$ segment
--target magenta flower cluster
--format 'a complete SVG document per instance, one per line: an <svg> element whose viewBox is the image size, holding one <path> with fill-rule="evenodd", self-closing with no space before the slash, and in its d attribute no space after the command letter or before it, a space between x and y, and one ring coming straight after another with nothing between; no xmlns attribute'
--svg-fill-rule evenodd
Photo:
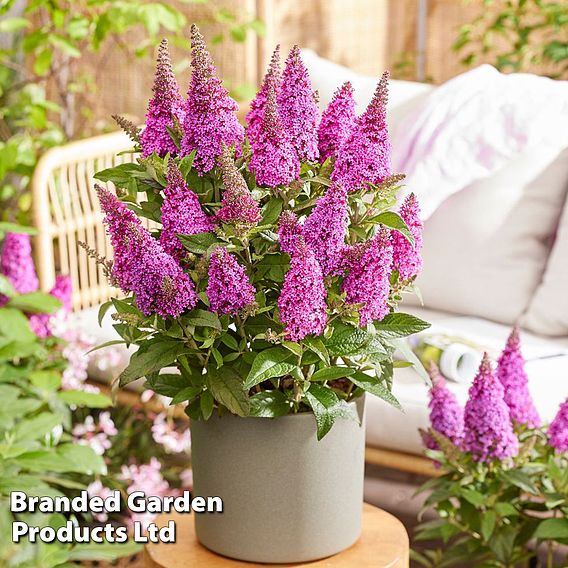
<svg viewBox="0 0 568 568"><path fill-rule="evenodd" d="M337 157L332 177L336 181L342 182L349 191L354 191L365 188L368 183L376 185L386 180L392 173L391 158L391 144L386 121L386 111L388 95L388 73L385 72L375 92L373 99L365 111L356 121L355 126L345 140Z"/></svg>
<svg viewBox="0 0 568 568"><path fill-rule="evenodd" d="M353 88L350 82L346 82L336 91L330 103L323 113L321 119L318 129L318 133L320 160L322 163L329 158L337 158L343 145L355 126L356 122L355 101L353 97Z"/></svg>
<svg viewBox="0 0 568 568"><path fill-rule="evenodd" d="M509 337L505 348L498 361L497 376L504 388L504 399L510 411L511 420L519 424L533 428L541 426L541 420L530 394L528 384L528 378L524 366L524 361L520 347L519 329L514 328Z"/></svg>
<svg viewBox="0 0 568 568"><path fill-rule="evenodd" d="M326 291L321 268L315 257L314 253L300 236L292 250L290 268L286 274L283 286L278 300L279 316L284 325L288 338L292 341L299 341L311 334L321 335L325 328L327 321Z"/></svg>
<svg viewBox="0 0 568 568"><path fill-rule="evenodd" d="M504 387L495 375L486 354L469 392L469 398L464 410L464 447L476 461L487 462L495 459L499 460L515 456L518 452L519 447L518 440L514 432L509 410L504 398Z"/></svg>
<svg viewBox="0 0 568 568"><path fill-rule="evenodd" d="M346 302L350 304L359 305L360 323L362 328L374 320L381 320L390 310L388 303L390 288L390 278L393 256L393 250L388 229L382 228L375 237L366 242L356 244L346 249L344 253L345 265L348 271L341 288L346 294Z"/></svg>
<svg viewBox="0 0 568 568"><path fill-rule="evenodd" d="M136 215L107 190L98 186L97 190L102 209L105 214L105 220L114 250L113 276L124 292L134 292L137 305L144 315L148 316L155 313L163 317L177 317L185 310L194 306L198 300L193 283L178 263L142 225Z"/></svg>
<svg viewBox="0 0 568 568"><path fill-rule="evenodd" d="M169 164L167 184L164 193L164 200L161 210L161 219L163 227L160 237L160 242L165 252L179 260L185 255L185 250L177 235L193 235L198 233L212 231L216 225L203 210L196 194L190 190L173 159Z"/></svg>
<svg viewBox="0 0 568 568"><path fill-rule="evenodd" d="M184 101L180 94L179 88L173 71L168 49L168 43L165 38L161 43L159 48L155 78L153 89L154 96L149 103L146 118L146 126L141 135L140 140L143 158L155 153L161 157L167 154L176 155L178 150L168 130L174 128L176 123L181 124L185 116Z"/></svg>
<svg viewBox="0 0 568 568"><path fill-rule="evenodd" d="M437 368L434 365L430 372L432 383L432 387L430 391L430 399L429 404L431 428L446 437L454 444L458 446L462 445L464 434L464 413L455 396L447 387L444 379L440 374ZM431 435L427 434L424 438L427 447L434 450L439 449L436 441Z"/></svg>
<svg viewBox="0 0 568 568"><path fill-rule="evenodd" d="M218 247L212 252L209 268L209 277L207 287L207 294L212 310L220 314L236 314L255 302L255 290L248 277L245 270L231 254L223 247Z"/></svg>
<svg viewBox="0 0 568 568"><path fill-rule="evenodd" d="M229 95L219 78L210 55L206 48L204 40L197 27L192 24L191 31L192 61L192 77L185 109L185 117L183 123L183 137L181 143L181 154L186 155L195 150L194 168L200 173L208 172L214 167L216 158L221 154L223 145L236 147L240 150L244 137L244 129L238 121L235 113L238 109L238 105Z"/></svg>
<svg viewBox="0 0 568 568"><path fill-rule="evenodd" d="M225 149L219 160L224 187L221 206L216 215L218 219L225 223L232 223L238 226L252 226L257 224L260 220L262 216L259 204L254 199L242 175L237 169L231 156L226 148Z"/></svg>
<svg viewBox="0 0 568 568"><path fill-rule="evenodd" d="M343 252L346 247L345 242L349 215L347 193L343 186L336 183L329 187L324 196L318 199L314 208L305 221L303 227L303 234L307 243L313 250L325 276L330 275L337 275L341 273Z"/></svg>
<svg viewBox="0 0 568 568"><path fill-rule="evenodd" d="M36 291L39 286L32 255L31 242L29 235L22 233L7 233L5 237L0 258L0 274L4 275L12 285L15 291L21 294L24 294ZM0 295L0 305L4 304L8 299L4 296Z"/></svg>
<svg viewBox="0 0 568 568"><path fill-rule="evenodd" d="M514 327L498 360L497 370L493 370L486 353L469 392L469 397L463 412L453 394L447 388L436 367L431 373L433 385L429 404L431 428L447 437L459 448L469 453L475 461L486 463L514 457L519 453L519 440L515 432L523 432L525 428L540 428L541 420L530 394L524 360L521 351L519 329ZM549 445L560 453L568 452L568 399L560 407L559 411L547 430ZM431 432L422 432L424 444L428 449L439 449Z"/></svg>
<svg viewBox="0 0 568 568"><path fill-rule="evenodd" d="M556 416L549 426L548 433L549 442L550 446L560 453L568 452L568 399L562 403Z"/></svg>
<svg viewBox="0 0 568 568"><path fill-rule="evenodd" d="M397 231L393 231L392 235L393 253L393 267L398 270L401 281L407 281L418 275L422 268L423 261L421 256L422 244L422 236L423 224L420 218L420 209L418 201L414 194L410 194L406 199L402 205L399 212L401 217L408 227L413 238L413 244L401 233Z"/></svg>

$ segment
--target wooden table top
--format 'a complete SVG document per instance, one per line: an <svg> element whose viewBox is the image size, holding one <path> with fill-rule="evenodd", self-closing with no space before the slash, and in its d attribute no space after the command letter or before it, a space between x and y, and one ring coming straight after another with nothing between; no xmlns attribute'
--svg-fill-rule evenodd
<svg viewBox="0 0 568 568"><path fill-rule="evenodd" d="M335 568L346 567L369 568L409 568L409 540L405 528L399 520L385 511L368 504L364 504L363 513L363 526L361 538L350 548L336 555L321 560L296 564L280 564L275 566L286 567ZM234 560L220 556L203 547L197 540L192 515L174 513L159 516L156 522L159 526L165 526L170 519L176 521L176 544L148 544L145 548L145 560L147 568L247 568L262 567L266 568L267 564L259 564Z"/></svg>

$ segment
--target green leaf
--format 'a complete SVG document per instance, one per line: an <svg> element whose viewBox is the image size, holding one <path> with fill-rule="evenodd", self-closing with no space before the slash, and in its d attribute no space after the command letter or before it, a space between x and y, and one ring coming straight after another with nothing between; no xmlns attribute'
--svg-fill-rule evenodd
<svg viewBox="0 0 568 568"><path fill-rule="evenodd" d="M12 284L8 278L0 273L0 295L6 296L10 298L14 296L16 292Z"/></svg>
<svg viewBox="0 0 568 568"><path fill-rule="evenodd" d="M541 522L538 526L533 537L543 540L553 540L568 539L568 518L549 518Z"/></svg>
<svg viewBox="0 0 568 568"><path fill-rule="evenodd" d="M203 232L192 235L186 235L178 234L177 236L185 248L191 252L197 254L205 254L212 246L217 245L221 246L226 244L225 242L217 238L213 233L207 232Z"/></svg>
<svg viewBox="0 0 568 568"><path fill-rule="evenodd" d="M121 557L134 555L141 550L141 545L133 541L128 541L125 543L87 543L85 544L81 543L75 544L69 552L69 560L74 562L93 560L111 562Z"/></svg>
<svg viewBox="0 0 568 568"><path fill-rule="evenodd" d="M206 390L208 391L204 391L200 397L200 409L204 420L208 420L210 417L213 411L215 401L210 391Z"/></svg>
<svg viewBox="0 0 568 568"><path fill-rule="evenodd" d="M17 441L28 440L35 440L43 437L49 434L56 426L60 425L62 421L60 416L48 412L44 412L36 416L19 422L14 430L14 435Z"/></svg>
<svg viewBox="0 0 568 568"><path fill-rule="evenodd" d="M33 386L41 390L49 392L54 392L60 387L62 378L60 373L56 371L33 371L29 377L30 381Z"/></svg>
<svg viewBox="0 0 568 568"><path fill-rule="evenodd" d="M206 377L207 386L216 400L227 408L231 412L239 416L248 416L250 407L247 389L245 389L242 378L235 370L228 366L224 366L219 370L209 367Z"/></svg>
<svg viewBox="0 0 568 568"><path fill-rule="evenodd" d="M90 475L97 474L106 474L106 468L103 458L95 453L90 447L76 444L63 444L52 450L30 452L22 455L14 460L19 466L30 471L35 471L43 473L48 472L64 473L69 472L82 473Z"/></svg>
<svg viewBox="0 0 568 568"><path fill-rule="evenodd" d="M328 351L325 345L321 339L318 337L309 336L304 339L304 343L308 349L314 353L328 366L330 365L330 360Z"/></svg>
<svg viewBox="0 0 568 568"><path fill-rule="evenodd" d="M187 351L185 344L181 341L163 340L154 340L151 344L146 344L132 355L128 367L119 375L119 382L120 386L124 386L137 379L152 373L159 372L162 368L167 367L174 363L179 355Z"/></svg>
<svg viewBox="0 0 568 568"><path fill-rule="evenodd" d="M208 327L221 331L222 327L221 323L217 314L204 310L198 309L194 309L185 316L183 318L184 324L195 326Z"/></svg>
<svg viewBox="0 0 568 568"><path fill-rule="evenodd" d="M261 225L270 225L275 223L279 217L282 211L283 207L283 201L280 199L270 199L262 209L262 216Z"/></svg>
<svg viewBox="0 0 568 568"><path fill-rule="evenodd" d="M529 475L519 470L509 470L501 473L501 477L513 485L525 491L536 495L539 493L537 488L532 481Z"/></svg>
<svg viewBox="0 0 568 568"><path fill-rule="evenodd" d="M322 439L330 430L335 422L339 418L349 418L357 420L356 412L344 401L339 399L333 390L318 384L312 384L305 395L315 415L318 441Z"/></svg>
<svg viewBox="0 0 568 568"><path fill-rule="evenodd" d="M0 336L5 336L14 341L34 343L38 340L35 335L31 330L28 319L26 317L22 312L14 308L0 308Z"/></svg>
<svg viewBox="0 0 568 568"><path fill-rule="evenodd" d="M394 312L386 316L380 321L374 324L376 330L380 332L382 336L396 338L405 337L422 331L430 327L430 324L412 315L398 312Z"/></svg>
<svg viewBox="0 0 568 568"><path fill-rule="evenodd" d="M256 394L250 398L250 416L270 418L287 415L290 411L290 403L282 391L263 391Z"/></svg>
<svg viewBox="0 0 568 568"><path fill-rule="evenodd" d="M14 223L8 222L0 221L0 233L20 233L32 235L37 235L37 229L33 227L25 226Z"/></svg>
<svg viewBox="0 0 568 568"><path fill-rule="evenodd" d="M104 394L98 393L87 392L79 390L67 390L58 394L59 399L66 403L66 404L78 406L85 406L91 408L106 408L112 405L112 400Z"/></svg>
<svg viewBox="0 0 568 568"><path fill-rule="evenodd" d="M103 182L111 182L120 187L124 187L129 183L132 178L139 179L147 178L148 174L145 166L131 162L122 164L98 172L93 176L97 179Z"/></svg>
<svg viewBox="0 0 568 568"><path fill-rule="evenodd" d="M495 531L493 537L489 540L489 545L499 561L506 565L511 565L511 559L513 552L515 539L517 535L517 531L515 527L511 526L505 526Z"/></svg>
<svg viewBox="0 0 568 568"><path fill-rule="evenodd" d="M294 361L296 358L293 353L286 349L281 347L276 347L261 351L256 356L254 360L250 371L245 383L245 387L249 389L262 382L271 378L285 376L298 366Z"/></svg>
<svg viewBox="0 0 568 568"><path fill-rule="evenodd" d="M348 377L354 374L355 370L351 368L345 367L327 367L317 371L310 377L310 381L316 382L321 381L328 381L335 380L341 378Z"/></svg>
<svg viewBox="0 0 568 568"><path fill-rule="evenodd" d="M391 341L400 353L406 360L412 364L415 370L425 383L426 385L431 386L431 380L421 361L420 360L413 351L406 338L400 338L398 339L392 339Z"/></svg>
<svg viewBox="0 0 568 568"><path fill-rule="evenodd" d="M354 384L369 393L380 398L397 409L402 410L402 408L399 402L389 389L383 384L376 379L361 372L357 372L348 377Z"/></svg>
<svg viewBox="0 0 568 568"><path fill-rule="evenodd" d="M202 387L190 386L191 387L186 387L180 390L173 396L170 404L173 405L178 404L182 402L191 400L197 396L202 391Z"/></svg>
<svg viewBox="0 0 568 568"><path fill-rule="evenodd" d="M369 341L370 337L368 333L360 328L340 322L333 322L333 333L330 339L325 342L330 356L347 356L357 352L363 346Z"/></svg>
<svg viewBox="0 0 568 568"><path fill-rule="evenodd" d="M488 541L493 533L496 523L496 514L494 510L489 510L482 514L481 519L481 532L483 537L485 541Z"/></svg>
<svg viewBox="0 0 568 568"><path fill-rule="evenodd" d="M467 501L476 507L482 507L486 501L486 497L482 494L472 489L468 488L461 488L460 493Z"/></svg>
<svg viewBox="0 0 568 568"><path fill-rule="evenodd" d="M61 301L47 293L39 292L34 292L27 294L17 295L10 299L7 305L9 307L16 308L26 312L39 313L53 313L59 310L62 305Z"/></svg>
<svg viewBox="0 0 568 568"><path fill-rule="evenodd" d="M146 387L153 391L157 394L173 398L188 386L188 381L181 374L166 373L157 375L147 378ZM185 398L181 400L190 400Z"/></svg>
<svg viewBox="0 0 568 568"><path fill-rule="evenodd" d="M391 211L386 211L370 219L374 223L379 223L389 228L400 232L408 241L414 247L414 237L411 232L406 223L398 213Z"/></svg>
<svg viewBox="0 0 568 568"><path fill-rule="evenodd" d="M8 17L0 20L0 33L8 33L15 32L27 28L31 26L31 22L27 19L22 17Z"/></svg>

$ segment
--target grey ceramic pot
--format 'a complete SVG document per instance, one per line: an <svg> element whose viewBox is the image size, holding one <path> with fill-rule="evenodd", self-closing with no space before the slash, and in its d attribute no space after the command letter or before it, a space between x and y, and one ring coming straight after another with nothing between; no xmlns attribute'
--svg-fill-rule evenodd
<svg viewBox="0 0 568 568"><path fill-rule="evenodd" d="M364 398L352 403L362 422L340 418L325 437L318 443L314 416L310 412L271 419L212 416L209 421L191 421L194 494L201 496L220 496L223 500L224 513L203 513L195 515L196 534L200 542L214 552L236 559L264 563L285 563L304 562L330 556L352 545L360 537L363 495L364 457Z"/></svg>

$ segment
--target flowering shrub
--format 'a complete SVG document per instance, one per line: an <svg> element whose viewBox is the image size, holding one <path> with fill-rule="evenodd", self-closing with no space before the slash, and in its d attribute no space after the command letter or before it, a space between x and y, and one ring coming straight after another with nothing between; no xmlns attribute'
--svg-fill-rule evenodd
<svg viewBox="0 0 568 568"><path fill-rule="evenodd" d="M192 76L186 100L181 104L165 41L160 47L154 95L149 104L146 129L140 134L130 126L139 160L97 173L97 179L115 184L118 196L99 186L97 190L114 250L111 278L128 296L113 303L119 323L115 327L125 342L140 347L119 379L122 386L145 376L148 389L172 397L174 403L187 401L186 413L193 419L208 419L213 412L270 417L313 409L320 439L330 429L336 417L350 413L346 403L366 391L398 405L391 392L394 350L399 339L428 327L414 316L395 312L404 292L411 291L420 266L421 226L417 199L409 195L399 213L392 211L402 176L392 174L386 115L388 75L384 75L370 104L361 117L356 117L351 85L341 87L321 119L309 77L296 46L291 51L281 72L278 47L248 114L246 131L236 118L237 106L221 83L199 30L192 26ZM149 231L141 219L156 222L157 229ZM159 373L173 365L180 374Z"/></svg>
<svg viewBox="0 0 568 568"><path fill-rule="evenodd" d="M463 410L434 366L431 372L433 382L430 405L431 428L422 434L429 455L441 470L441 477L428 481L422 489L431 491L424 508L436 510L438 518L418 526L417 540L443 540L444 547L413 553L415 560L424 566L482 566L511 567L530 560L530 566L566 566L566 550L558 545L568 545L568 400L562 404L556 417L548 427L543 427L530 395L518 330L514 328L494 370L486 355L470 390L466 406Z"/></svg>

